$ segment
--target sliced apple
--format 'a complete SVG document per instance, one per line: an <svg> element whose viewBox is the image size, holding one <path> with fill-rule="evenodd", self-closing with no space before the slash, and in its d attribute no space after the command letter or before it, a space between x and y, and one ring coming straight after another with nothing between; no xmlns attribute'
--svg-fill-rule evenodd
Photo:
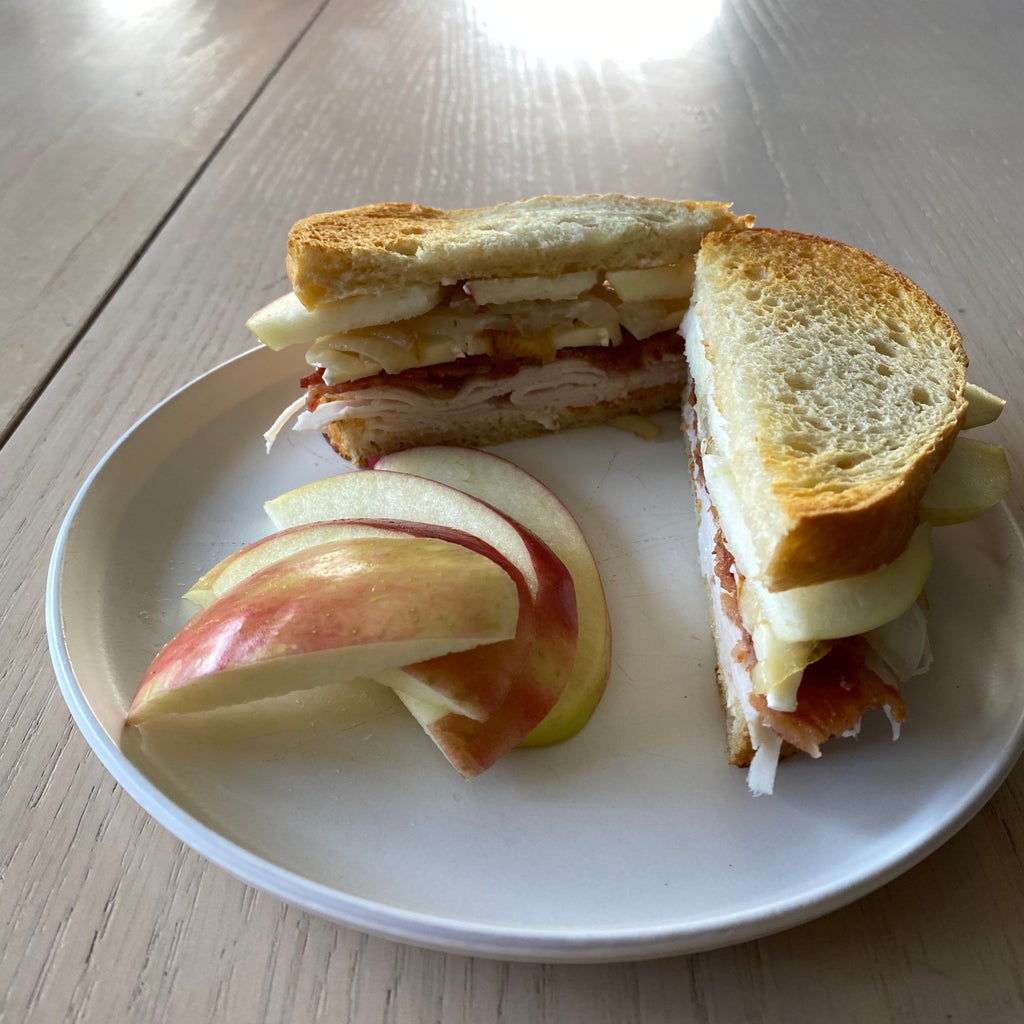
<svg viewBox="0 0 1024 1024"><path fill-rule="evenodd" d="M276 350L299 344L310 344L320 337L361 327L387 323L420 315L436 306L444 295L440 285L412 285L406 288L354 296L311 309L307 308L292 291L283 295L252 315L246 325L266 347Z"/></svg>
<svg viewBox="0 0 1024 1024"><path fill-rule="evenodd" d="M537 746L555 743L574 735L588 721L605 690L610 668L611 633L604 590L594 557L579 525L560 499L536 478L504 458L480 450L445 446L427 446L381 456L373 466L384 475L416 474L451 486L493 505L542 538L568 569L573 579L577 604L579 636L571 678L554 708L526 738L523 745Z"/></svg>
<svg viewBox="0 0 1024 1024"><path fill-rule="evenodd" d="M262 569L289 556L316 546L341 540L369 537L409 537L410 533L396 530L391 524L366 520L355 520L306 524L270 534L231 553L202 575L183 596L192 603L204 608L236 585Z"/></svg>
<svg viewBox="0 0 1024 1024"><path fill-rule="evenodd" d="M677 331L686 312L687 304L685 300L646 300L648 301L624 302L619 308L619 314L622 326L636 338L642 339L664 331Z"/></svg>
<svg viewBox="0 0 1024 1024"><path fill-rule="evenodd" d="M513 564L524 575L532 597L537 596L538 580L532 557L520 530L507 517L477 498L439 482L399 473L346 472L295 488L265 503L264 509L277 529L310 523L341 519L384 519L418 522L457 529L485 540Z"/></svg>
<svg viewBox="0 0 1024 1024"><path fill-rule="evenodd" d="M961 434L943 463L933 477L920 505L919 513L922 520L936 526L956 524L976 518L1005 498L1009 491L1011 476L1005 451L998 445L977 440Z"/></svg>
<svg viewBox="0 0 1024 1024"><path fill-rule="evenodd" d="M516 583L496 561L461 545L430 538L401 539L366 537L315 546L274 562L246 579L197 614L157 655L144 677L127 717L126 725L139 724L158 714L191 712L242 703L373 674L382 670L514 638L520 614Z"/></svg>
<svg viewBox="0 0 1024 1024"><path fill-rule="evenodd" d="M372 675L376 681L394 690L398 696L433 706L435 714L445 713L475 721L487 721L500 711L531 676L538 657L550 649L555 656L565 647L574 652L576 642L575 605L567 570L559 563L550 567L542 563L542 553L538 552L535 561L540 573L539 599L532 596L522 575L513 565L479 539L467 535L463 542L472 549L486 549L506 570L517 586L519 613L515 636L509 640L379 671ZM557 616L545 622L540 613L547 610L544 595L553 592L562 595L567 588L567 603L573 612L570 630ZM566 672L552 672L546 684L553 690L546 706L550 709L566 684L568 676ZM437 532L442 535L460 532L418 523L404 524L412 531ZM491 763L523 738L524 730L494 754ZM442 752L448 755L445 745L439 742Z"/></svg>
<svg viewBox="0 0 1024 1024"><path fill-rule="evenodd" d="M1002 412L1006 404L1005 400L977 385L967 382L965 389L965 397L968 403L967 411L963 429L969 429L994 422Z"/></svg>
<svg viewBox="0 0 1024 1024"><path fill-rule="evenodd" d="M933 549L929 525L919 525L912 535L907 547L892 563L870 573L782 591L770 591L766 585L753 578L745 579L738 593L743 620L755 630L762 625L769 627L775 652L773 659L767 647L759 649L755 632L755 649L760 660L794 661L793 655L783 653L784 645L810 644L818 640L860 635L896 618L917 601L924 588L933 564Z"/></svg>
<svg viewBox="0 0 1024 1024"><path fill-rule="evenodd" d="M471 650L455 652L427 661L394 668L376 676L377 681L404 695L439 705L441 709L479 720L485 719L503 704L506 693L525 666L537 633L534 600L521 573L495 549L477 537L460 530L423 523L396 520L349 519L303 524L278 531L229 555L200 578L184 596L203 607L256 572L282 558L318 544L359 537L378 536L397 538L429 537L460 544L497 561L516 583L520 604L519 619L514 639ZM561 573L568 579L567 570L560 566Z"/></svg>
<svg viewBox="0 0 1024 1024"><path fill-rule="evenodd" d="M453 766L465 777L472 777L492 766L498 759L525 740L556 706L572 676L578 643L577 601L572 580L563 562L537 536L527 535L541 582L534 610L537 636L527 649L525 663L515 677L500 706L483 721L474 721L465 716L447 712L434 701L418 699L396 688L399 697ZM491 648L479 648L460 656L486 655ZM390 673L379 673L374 678L387 684Z"/></svg>
<svg viewBox="0 0 1024 1024"><path fill-rule="evenodd" d="M606 278L618 296L625 302L641 302L657 299L688 299L692 292L695 269L694 262L684 265L669 265L658 267L621 270L607 273Z"/></svg>
<svg viewBox="0 0 1024 1024"><path fill-rule="evenodd" d="M478 773L512 747L520 744L553 708L571 679L576 661L578 626L574 580L566 564L534 533L484 501L435 480L398 472L380 473L345 473L291 491L265 504L275 526L316 521L332 517L367 516L420 519L419 529L430 523L451 523L491 544L527 577L532 578L531 600L536 623L536 636L525 649L527 663L514 674L515 683L483 728L476 729L463 720L470 716L449 714L449 709L402 684L402 676L414 671L420 680L436 687L436 680L422 665L397 667L373 676L396 690L435 742L455 766L466 775ZM459 656L479 661L479 670L508 674L508 666L490 663L491 648Z"/></svg>
<svg viewBox="0 0 1024 1024"><path fill-rule="evenodd" d="M585 271L547 277L498 278L467 281L463 288L478 305L503 304L526 301L575 299L596 285L598 276L597 271Z"/></svg>

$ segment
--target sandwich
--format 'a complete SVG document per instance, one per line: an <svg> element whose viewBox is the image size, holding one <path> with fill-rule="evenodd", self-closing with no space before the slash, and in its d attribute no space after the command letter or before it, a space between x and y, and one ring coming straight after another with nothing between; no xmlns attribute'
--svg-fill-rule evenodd
<svg viewBox="0 0 1024 1024"><path fill-rule="evenodd" d="M932 561L930 521L945 521L929 504L930 490L965 426L994 419L1003 401L966 382L967 360L959 331L946 313L918 286L877 258L842 243L787 231L750 228L706 235L697 258L692 302L682 324L689 378L682 413L698 520L698 544L709 597L730 762L748 767L748 784L754 794L771 794L779 758L800 751L817 758L826 739L856 735L867 711L883 708L897 737L906 710L901 685L930 666L924 586ZM1005 493L1005 479L983 505L991 504Z"/></svg>
<svg viewBox="0 0 1024 1024"><path fill-rule="evenodd" d="M916 284L879 259L842 243L794 232L757 228L723 204L614 195L543 196L481 209L447 211L389 202L310 217L294 225L288 239L289 292L252 316L247 325L270 348L305 345L310 372L300 380L302 391L265 434L269 446L285 426L320 432L344 459L363 467L389 452L422 445L484 446L676 407L682 411L730 762L745 768L752 793L771 794L779 760L801 751L815 758L832 737L856 736L868 711L885 711L896 738L906 712L901 686L931 665L925 585L932 563L931 526L972 518L1001 499L1010 485L1005 453L995 445L965 441L961 431L994 420L1005 402L966 381L967 360L959 332L947 314Z"/></svg>
<svg viewBox="0 0 1024 1024"><path fill-rule="evenodd" d="M573 197L545 196L485 208L448 211L400 203L386 203L312 216L295 224L288 238L287 269L293 290L251 316L247 326L271 349L304 344L310 371L301 382L302 392L267 431L268 444L294 419L294 428L320 431L341 456L360 467L386 452L421 444L487 445L679 406L685 374L683 343L677 331L690 300L695 256L705 233L748 227L752 219L735 215L722 203L674 201L617 195L586 195Z"/></svg>

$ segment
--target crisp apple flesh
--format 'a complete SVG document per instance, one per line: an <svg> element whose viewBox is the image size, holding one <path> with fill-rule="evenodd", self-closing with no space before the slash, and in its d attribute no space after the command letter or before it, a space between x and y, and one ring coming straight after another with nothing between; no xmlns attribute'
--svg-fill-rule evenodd
<svg viewBox="0 0 1024 1024"><path fill-rule="evenodd" d="M572 579L563 563L542 540L534 536L529 540L541 582L535 606L536 636L527 653L526 664L521 668L500 707L484 720L476 722L465 716L444 711L436 702L416 699L397 689L399 697L456 770L466 777L476 776L494 764L498 759L523 742L556 706L572 676L578 643L577 603ZM388 683L388 672L374 676L379 681ZM465 653L486 655L488 647Z"/></svg>
<svg viewBox="0 0 1024 1024"><path fill-rule="evenodd" d="M279 560L247 578L199 613L159 652L145 675L127 717L126 725L139 724L158 714L193 712L271 697L332 682L372 675L378 671L514 638L519 618L519 598L515 582L497 562L464 546L431 538L402 539L367 537L319 545Z"/></svg>
<svg viewBox="0 0 1024 1024"><path fill-rule="evenodd" d="M919 511L922 520L936 526L957 524L976 518L1005 498L1010 488L1011 475L1005 450L999 445L981 441L961 434L943 463L933 477L921 503Z"/></svg>
<svg viewBox="0 0 1024 1024"><path fill-rule="evenodd" d="M402 520L347 519L302 524L275 532L232 553L204 574L184 596L202 608L256 572L281 559L319 544L359 537L387 537L398 538L429 537L463 545L498 562L512 578L518 589L520 608L515 638L465 651L452 652L430 660L387 670L375 679L392 689L424 702L440 704L443 709L481 721L500 708L510 687L525 665L537 633L534 600L521 573L495 549L473 534L443 526Z"/></svg>
<svg viewBox="0 0 1024 1024"><path fill-rule="evenodd" d="M536 633L525 649L527 662L515 670L514 683L499 706L483 721L474 722L403 684L401 677L410 671L409 665L378 672L373 678L394 688L452 764L465 775L476 775L522 741L554 708L573 675L578 644L578 623L574 580L567 566L536 534L479 499L434 480L401 473L356 473L340 474L291 491L265 504L272 520L278 527L297 522L316 522L332 517L415 517L429 523L448 522L489 542L510 560L527 567L535 583L531 597ZM478 672L508 673L508 666L489 662L490 649L482 648L459 657L479 661ZM421 680L434 686L435 681L428 672L420 672Z"/></svg>
<svg viewBox="0 0 1024 1024"><path fill-rule="evenodd" d="M583 271L550 277L499 278L467 281L464 287L478 305L514 303L532 301L574 299L595 286L598 281L597 271Z"/></svg>
<svg viewBox="0 0 1024 1024"><path fill-rule="evenodd" d="M594 557L579 524L558 497L536 478L508 460L483 450L446 446L426 446L381 456L374 464L374 470L400 474L415 474L443 483L499 508L521 525L537 534L568 568L574 583L578 614L579 636L571 678L554 708L526 737L522 745L537 746L559 742L577 733L590 718L605 690L610 668L611 632L604 590Z"/></svg>
<svg viewBox="0 0 1024 1024"><path fill-rule="evenodd" d="M689 264L625 270L610 272L606 275L609 282L623 302L639 302L663 299L688 299L692 292L694 273L694 265L691 260Z"/></svg>
<svg viewBox="0 0 1024 1024"><path fill-rule="evenodd" d="M503 515L470 495L439 482L397 473L346 472L295 488L265 503L265 510L277 530L303 524L341 519L383 519L417 522L460 530L483 539L505 557L523 574L532 596L537 594L538 579L531 555L519 529Z"/></svg>
<svg viewBox="0 0 1024 1024"><path fill-rule="evenodd" d="M433 308L442 298L442 287L434 285L414 285L401 289L351 297L308 310L293 292L285 294L252 315L246 325L267 348L279 350L292 345L311 344L319 337L373 324L383 324L419 315Z"/></svg>
<svg viewBox="0 0 1024 1024"><path fill-rule="evenodd" d="M933 551L930 526L918 525L903 553L884 568L867 574L781 591L773 592L756 580L745 579L739 593L739 602L745 623L753 624L768 620L775 640L788 644L860 635L897 618L916 602L923 591L933 563Z"/></svg>
<svg viewBox="0 0 1024 1024"><path fill-rule="evenodd" d="M1004 399L971 382L966 382L964 396L969 404L963 426L964 430L988 424L995 421L1001 414L1006 404Z"/></svg>

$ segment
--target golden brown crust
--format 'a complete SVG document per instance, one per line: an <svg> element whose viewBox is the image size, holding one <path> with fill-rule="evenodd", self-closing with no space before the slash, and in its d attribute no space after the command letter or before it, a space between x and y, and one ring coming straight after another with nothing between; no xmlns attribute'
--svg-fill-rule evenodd
<svg viewBox="0 0 1024 1024"><path fill-rule="evenodd" d="M418 246L416 237L429 231L429 226L443 220L448 216L443 210L408 203L386 202L339 211L312 215L297 222L290 231L288 240L287 269L295 292L306 305L311 307L328 298L334 289L331 277L342 280L355 276L361 261L376 253L384 260L389 253L397 257L415 257Z"/></svg>
<svg viewBox="0 0 1024 1024"><path fill-rule="evenodd" d="M952 447L965 415L966 356L958 329L937 303L912 281L877 257L831 239L764 227L706 236L698 263L697 309L710 357L732 368L717 377L715 402L743 450L730 455L750 504L778 523L778 534L762 533L759 545L771 552L762 576L771 589L780 590L865 573L890 562L904 550L917 521L917 507L933 475Z"/></svg>
<svg viewBox="0 0 1024 1024"><path fill-rule="evenodd" d="M838 508L825 507L801 514L792 530L782 539L769 566L770 589L777 591L864 574L889 564L904 552L918 523L918 507L935 471L948 454L956 439L958 427L954 425L922 452L917 460L908 466L904 478L885 489L862 489L856 499Z"/></svg>
<svg viewBox="0 0 1024 1024"><path fill-rule="evenodd" d="M311 216L294 224L288 240L287 269L296 295L309 308L352 295L419 284L451 283L468 279L561 274L587 269L611 270L666 265L694 255L704 233L749 225L753 218L734 215L725 203L655 199L609 194L577 196L541 196L490 207L447 211L405 203L382 203Z"/></svg>

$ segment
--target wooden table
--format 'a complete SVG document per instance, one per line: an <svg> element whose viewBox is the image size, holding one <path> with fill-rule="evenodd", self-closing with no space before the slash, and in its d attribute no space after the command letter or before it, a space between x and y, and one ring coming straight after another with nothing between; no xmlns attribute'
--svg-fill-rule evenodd
<svg viewBox="0 0 1024 1024"><path fill-rule="evenodd" d="M391 198L463 207L545 192L609 191L730 200L763 223L838 237L878 253L914 277L955 316L969 344L972 379L1013 399L988 436L1007 447L1016 479L1008 505L1020 520L1024 490L1022 255L1024 232L1024 8L1018 2L742 0L669 5L435 0L213 0L37 4L14 0L0 14L0 267L5 313L0 421L0 668L3 684L0 825L0 1021L569 1021L1018 1020L1024 1010L1024 768L1019 764L985 808L946 845L883 889L812 923L735 947L659 961L600 966L514 964L422 951L334 926L251 889L185 848L120 791L71 723L48 657L42 607L47 559L70 500L107 448L145 412L180 385L249 346L245 316L284 289L283 242L290 223L306 213Z"/></svg>

